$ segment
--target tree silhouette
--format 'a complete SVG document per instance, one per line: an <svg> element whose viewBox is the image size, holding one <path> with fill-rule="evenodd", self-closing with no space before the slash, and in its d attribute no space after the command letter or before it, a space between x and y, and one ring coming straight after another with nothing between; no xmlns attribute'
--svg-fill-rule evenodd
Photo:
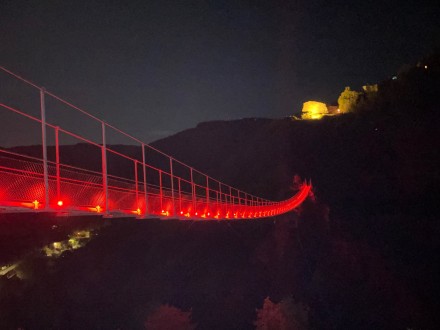
<svg viewBox="0 0 440 330"><path fill-rule="evenodd" d="M361 94L355 91L351 90L350 91L350 87L346 87L344 91L341 94L338 99L338 103L339 109L341 113L346 113L352 111L354 107L357 103L360 95Z"/></svg>
<svg viewBox="0 0 440 330"><path fill-rule="evenodd" d="M303 330L308 329L308 308L301 303L297 304L290 298L283 300L277 304L272 302L268 296L264 301L262 309L257 309L257 319L254 324L256 325L256 330Z"/></svg>
<svg viewBox="0 0 440 330"><path fill-rule="evenodd" d="M173 306L167 305L162 305L152 312L148 317L144 324L146 330L192 330L196 328L196 325L191 323L191 311L185 312Z"/></svg>

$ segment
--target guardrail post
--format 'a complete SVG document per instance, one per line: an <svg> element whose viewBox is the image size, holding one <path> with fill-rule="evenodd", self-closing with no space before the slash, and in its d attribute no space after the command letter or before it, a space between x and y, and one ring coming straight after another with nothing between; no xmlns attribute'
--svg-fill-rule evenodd
<svg viewBox="0 0 440 330"><path fill-rule="evenodd" d="M196 205L195 190L195 186L193 178L193 168L190 168L190 178L191 182L192 198L193 209L194 215L197 211L196 210Z"/></svg>
<svg viewBox="0 0 440 330"><path fill-rule="evenodd" d="M139 196L138 187L138 170L137 165L138 167L138 161L136 160L134 160L135 178L135 193L136 205L137 209L139 209L139 205L138 194Z"/></svg>
<svg viewBox="0 0 440 330"><path fill-rule="evenodd" d="M40 106L41 118L42 140L43 164L43 171L44 185L45 197L44 195L45 200L44 209L48 211L50 207L49 190L48 167L47 154L47 148L46 125L46 118L45 95L45 89L41 87L40 92Z"/></svg>
<svg viewBox="0 0 440 330"><path fill-rule="evenodd" d="M219 212L218 209L219 211L219 199L218 201L219 197L219 192L217 191L215 191L216 195L216 210L215 215L216 217Z"/></svg>
<svg viewBox="0 0 440 330"><path fill-rule="evenodd" d="M57 125L55 128L55 143L56 163L56 173L57 193L57 201L60 201L60 167L59 148L59 128Z"/></svg>
<svg viewBox="0 0 440 330"><path fill-rule="evenodd" d="M219 180L219 190L218 199L217 203L218 203L217 207L218 209L218 213L222 212L222 194L221 183Z"/></svg>
<svg viewBox="0 0 440 330"><path fill-rule="evenodd" d="M163 171L159 170L159 187L160 201L160 205L161 211L160 210L161 214L163 210L163 199L162 182L162 172Z"/></svg>
<svg viewBox="0 0 440 330"><path fill-rule="evenodd" d="M233 205L233 201L232 192L232 187L229 186L229 196L230 206L232 209Z"/></svg>
<svg viewBox="0 0 440 330"><path fill-rule="evenodd" d="M176 216L175 200L174 183L173 166L173 158L170 157L170 174L171 184L171 188L173 211L173 216Z"/></svg>
<svg viewBox="0 0 440 330"><path fill-rule="evenodd" d="M205 174L206 178L206 210L209 212L208 208L210 203L209 202L209 177L206 175Z"/></svg>
<svg viewBox="0 0 440 330"><path fill-rule="evenodd" d="M146 159L145 154L145 145L146 144L142 143L142 153L143 177L144 189L145 207L144 217L146 217L148 214L148 204L147 187L146 168L145 159Z"/></svg>
<svg viewBox="0 0 440 330"><path fill-rule="evenodd" d="M179 206L179 215L181 215L182 211L182 203L181 186L181 180L179 176L178 178L178 190Z"/></svg>
<svg viewBox="0 0 440 330"><path fill-rule="evenodd" d="M102 168L103 184L103 188L105 199L105 215L109 215L109 208L108 187L108 181L107 166L106 139L106 135L105 124L102 120L101 122L102 132Z"/></svg>

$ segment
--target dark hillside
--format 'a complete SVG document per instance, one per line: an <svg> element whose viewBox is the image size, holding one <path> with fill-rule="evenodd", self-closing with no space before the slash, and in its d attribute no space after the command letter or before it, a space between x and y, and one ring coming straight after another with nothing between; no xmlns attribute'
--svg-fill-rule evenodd
<svg viewBox="0 0 440 330"><path fill-rule="evenodd" d="M330 204L334 211L341 209L355 213L368 214L386 214L400 211L430 213L436 206L433 196L435 187L438 180L436 140L440 138L438 128L430 121L420 122L416 128L405 122L395 122L387 126L364 120L360 116L348 115L340 118L331 118L318 122L293 121L289 119L275 120L254 120L250 119L228 122L208 122L155 143L155 146L199 169L217 178L253 193L277 199L285 198L288 194L292 179L295 174L312 179L321 198Z"/></svg>
<svg viewBox="0 0 440 330"><path fill-rule="evenodd" d="M218 121L199 124L196 128L185 131L163 140L158 141L153 145L212 176L241 189L246 189L251 193L259 194L264 197L277 198L284 198L291 182L293 171L288 169L288 152L290 148L290 140L285 136L286 132L279 129L279 122L267 119L243 119L243 120L223 122Z"/></svg>

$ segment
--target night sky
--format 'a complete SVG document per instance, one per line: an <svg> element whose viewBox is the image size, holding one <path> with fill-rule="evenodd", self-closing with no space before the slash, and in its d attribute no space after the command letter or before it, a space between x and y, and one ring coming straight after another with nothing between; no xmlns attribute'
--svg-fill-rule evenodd
<svg viewBox="0 0 440 330"><path fill-rule="evenodd" d="M364 84L378 82L388 77L406 63L412 63L439 44L439 10L434 1L401 1L397 2L373 1L185 1L40 1L1 0L0 5L0 64L115 125L146 141L151 141L194 126L201 121L250 117L284 117L300 111L303 102L313 99L333 103L346 85L358 89Z"/></svg>

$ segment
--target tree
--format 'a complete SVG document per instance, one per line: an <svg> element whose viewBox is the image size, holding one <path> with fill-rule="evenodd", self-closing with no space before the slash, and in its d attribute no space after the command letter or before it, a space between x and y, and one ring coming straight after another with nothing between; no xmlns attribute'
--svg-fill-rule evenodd
<svg viewBox="0 0 440 330"><path fill-rule="evenodd" d="M192 330L196 328L196 325L191 323L191 311L185 312L173 306L167 305L162 305L151 313L148 317L144 324L146 330Z"/></svg>
<svg viewBox="0 0 440 330"><path fill-rule="evenodd" d="M257 309L257 319L254 324L256 325L256 330L304 330L308 328L308 308L301 303L297 304L290 298L283 300L277 304L272 302L268 296L264 301L262 309Z"/></svg>
<svg viewBox="0 0 440 330"><path fill-rule="evenodd" d="M293 179L293 183L291 187L292 190L296 192L296 191L300 190L303 184L303 181L299 175L295 174Z"/></svg>
<svg viewBox="0 0 440 330"><path fill-rule="evenodd" d="M341 113L346 113L352 111L354 107L357 104L360 94L362 94L355 91L350 90L350 87L345 87L345 89L341 94L338 99L338 103L339 109Z"/></svg>

